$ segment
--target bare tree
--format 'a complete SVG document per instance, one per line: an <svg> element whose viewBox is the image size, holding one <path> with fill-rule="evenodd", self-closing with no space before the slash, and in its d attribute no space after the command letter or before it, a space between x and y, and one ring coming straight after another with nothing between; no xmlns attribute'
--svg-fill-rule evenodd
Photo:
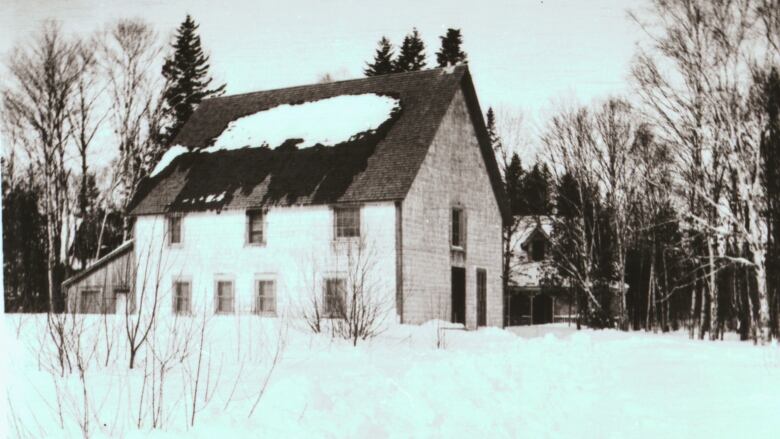
<svg viewBox="0 0 780 439"><path fill-rule="evenodd" d="M161 55L163 47L157 35L149 25L139 20L121 20L116 23L104 34L101 50L101 62L107 77L111 120L118 139L118 156L114 169L120 189L121 210L126 211L138 183L149 172L161 155L161 123L165 115L163 94L165 85L159 74L162 62ZM125 218L125 239L129 230L128 218Z"/></svg>
<svg viewBox="0 0 780 439"><path fill-rule="evenodd" d="M754 339L766 339L769 315L766 285L765 241L760 215L764 198L760 182L760 125L748 99L752 66L762 50L752 39L755 27L754 2L743 0L715 2L692 0L652 1L650 23L637 19L652 39L652 47L639 53L632 70L638 92L664 141L669 143L676 153L677 175L681 197L687 204L687 225L691 235L691 253L695 267L691 303L692 317L699 303L699 336L708 331L714 340L720 333L718 271L727 266L744 265L752 271L757 288L756 305L751 307ZM731 234L738 242L737 248L747 248L746 254L732 256L726 253L724 243ZM668 71L659 66L668 64L674 68ZM765 23L770 26L773 19L767 15Z"/></svg>
<svg viewBox="0 0 780 439"><path fill-rule="evenodd" d="M61 247L67 243L62 237L63 224L68 218L70 207L68 192L69 171L66 166L66 145L72 129L68 121L68 117L81 73L77 44L63 36L60 26L54 22L45 22L33 44L27 47L17 47L12 53L8 63L9 84L3 91L3 112L9 124L16 127L14 138L27 154L40 173L44 188L44 212L46 217L49 311L60 311L63 305L60 288L65 253Z"/></svg>

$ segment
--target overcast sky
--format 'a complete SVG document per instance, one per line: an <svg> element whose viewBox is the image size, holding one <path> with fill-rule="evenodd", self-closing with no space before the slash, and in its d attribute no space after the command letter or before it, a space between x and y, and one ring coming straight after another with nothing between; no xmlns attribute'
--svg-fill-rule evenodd
<svg viewBox="0 0 780 439"><path fill-rule="evenodd" d="M627 16L627 9L641 7L644 0L483 0L479 1L363 0L243 0L237 1L203 0L1 0L0 5L0 53L4 58L15 43L28 39L46 17L61 20L67 32L84 33L99 29L119 17L141 17L152 23L164 37L169 37L188 12L199 22L203 44L211 55L212 73L218 82L226 82L229 94L310 83L326 72L340 79L362 76L362 68L373 55L377 40L385 34L397 45L415 25L426 41L429 66L433 66L440 36L450 27L460 28L464 36L464 46L483 110L491 106L523 109L532 121L555 100L576 98L585 101L627 91L628 66L641 33Z"/></svg>

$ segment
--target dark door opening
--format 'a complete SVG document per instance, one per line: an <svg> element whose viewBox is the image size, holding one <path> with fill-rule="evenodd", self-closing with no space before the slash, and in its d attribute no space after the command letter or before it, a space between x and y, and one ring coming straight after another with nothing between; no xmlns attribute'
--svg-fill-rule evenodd
<svg viewBox="0 0 780 439"><path fill-rule="evenodd" d="M487 289L486 280L486 270L482 269L477 269L476 274L477 309L477 327L486 326L486 287Z"/></svg>
<svg viewBox="0 0 780 439"><path fill-rule="evenodd" d="M461 323L465 325L466 321L465 315L466 303L466 298L465 289L466 285L465 280L465 268L459 267L452 267L451 272L451 292L452 302L451 307L452 313L451 318L453 323Z"/></svg>
<svg viewBox="0 0 780 439"><path fill-rule="evenodd" d="M509 325L511 326L531 324L531 314L530 298L527 294L523 294L518 292L515 292L509 295Z"/></svg>
<svg viewBox="0 0 780 439"><path fill-rule="evenodd" d="M532 324L538 324L553 323L553 301L552 297L546 294L538 294L533 299L533 307Z"/></svg>

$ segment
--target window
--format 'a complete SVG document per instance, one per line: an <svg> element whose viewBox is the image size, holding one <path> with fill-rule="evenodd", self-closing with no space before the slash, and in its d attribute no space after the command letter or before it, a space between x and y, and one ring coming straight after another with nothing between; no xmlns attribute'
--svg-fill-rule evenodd
<svg viewBox="0 0 780 439"><path fill-rule="evenodd" d="M477 308L477 326L486 326L486 287L486 269L477 269L476 274Z"/></svg>
<svg viewBox="0 0 780 439"><path fill-rule="evenodd" d="M99 289L86 289L81 291L80 313L101 313L101 293Z"/></svg>
<svg viewBox="0 0 780 439"><path fill-rule="evenodd" d="M173 305L174 313L179 314L189 314L191 311L191 292L190 283L186 281L176 281L174 284L174 300Z"/></svg>
<svg viewBox="0 0 780 439"><path fill-rule="evenodd" d="M179 215L173 215L168 217L168 234L169 244L180 244L182 241L182 217Z"/></svg>
<svg viewBox="0 0 780 439"><path fill-rule="evenodd" d="M531 242L531 261L541 261L545 259L545 241L541 239L537 239Z"/></svg>
<svg viewBox="0 0 780 439"><path fill-rule="evenodd" d="M465 248L465 213L463 209L459 208L453 208L451 222L452 227L451 234L451 243L453 247Z"/></svg>
<svg viewBox="0 0 780 439"><path fill-rule="evenodd" d="M256 280L256 301L255 312L259 314L276 314L276 301L275 282L272 280Z"/></svg>
<svg viewBox="0 0 780 439"><path fill-rule="evenodd" d="M340 278L329 278L325 280L325 288L323 300L324 314L327 317L339 317L343 315L346 295L345 280Z"/></svg>
<svg viewBox="0 0 780 439"><path fill-rule="evenodd" d="M232 313L234 309L234 305L233 282L229 280L219 280L216 284L216 313Z"/></svg>
<svg viewBox="0 0 780 439"><path fill-rule="evenodd" d="M335 237L338 238L360 237L360 208L338 208L334 210L335 219L334 223L335 229Z"/></svg>
<svg viewBox="0 0 780 439"><path fill-rule="evenodd" d="M255 210L247 211L247 242L250 244L264 244L264 215L263 211Z"/></svg>

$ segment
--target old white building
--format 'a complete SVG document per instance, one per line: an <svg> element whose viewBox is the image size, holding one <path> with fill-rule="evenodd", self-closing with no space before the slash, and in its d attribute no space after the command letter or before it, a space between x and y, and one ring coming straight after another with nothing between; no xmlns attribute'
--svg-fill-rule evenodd
<svg viewBox="0 0 780 439"><path fill-rule="evenodd" d="M419 323L435 318L464 323L468 327L503 324L503 297L501 289L501 227L505 212L499 173L488 139L477 97L466 66L439 69L214 98L203 102L173 142L190 149L140 185L130 212L135 221L132 251L136 269L132 287L134 304L150 289L160 292L162 311L184 313L205 309L220 313L296 314L316 300L328 313L360 269L373 296L405 323ZM240 119L283 107L289 109L342 96L390 96L398 105L382 124L333 145L296 146L302 139L271 145L248 144L242 148L219 150L212 148ZM88 273L68 283L70 302L88 312L99 309L84 302L82 291L111 303L114 291L92 284ZM291 124L316 126L319 120L294 120ZM344 117L359 117L362 108L349 108Z"/></svg>
<svg viewBox="0 0 780 439"><path fill-rule="evenodd" d="M510 244L513 251L507 296L507 321L509 325L543 324L557 322L572 322L576 317L571 289L561 284L552 261L552 250L551 237L553 233L555 218L543 215L514 216L516 230Z"/></svg>

